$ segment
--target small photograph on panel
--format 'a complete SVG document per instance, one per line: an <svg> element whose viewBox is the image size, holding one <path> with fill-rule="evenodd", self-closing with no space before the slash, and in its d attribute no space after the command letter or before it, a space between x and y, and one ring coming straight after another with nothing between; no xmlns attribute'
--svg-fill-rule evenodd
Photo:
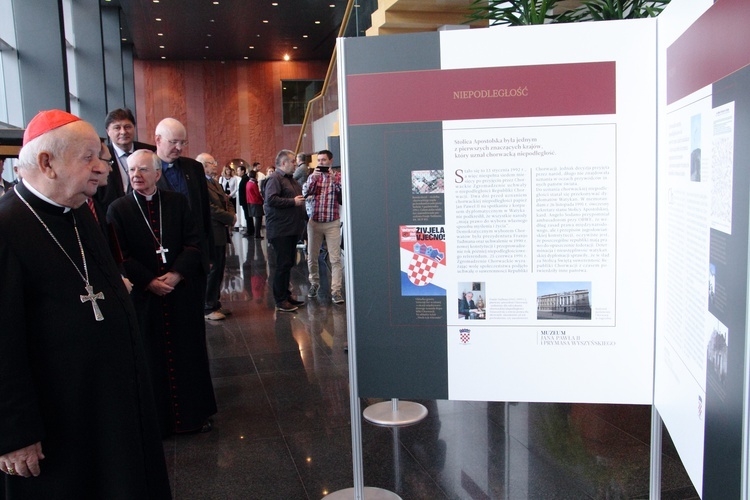
<svg viewBox="0 0 750 500"><path fill-rule="evenodd" d="M537 282L537 320L591 320L591 282Z"/></svg>
<svg viewBox="0 0 750 500"><path fill-rule="evenodd" d="M701 182L701 115L699 114L691 117L690 152L690 180L694 182Z"/></svg>
<svg viewBox="0 0 750 500"><path fill-rule="evenodd" d="M411 172L412 194L440 194L444 193L444 170L415 170Z"/></svg>
<svg viewBox="0 0 750 500"><path fill-rule="evenodd" d="M486 319L486 307L485 303L486 299L485 282L462 282L458 284L458 318L466 320L482 320Z"/></svg>
<svg viewBox="0 0 750 500"><path fill-rule="evenodd" d="M708 297L709 309L713 304L715 299L716 289L716 267L714 263L709 263L709 270L708 293Z"/></svg>
<svg viewBox="0 0 750 500"><path fill-rule="evenodd" d="M726 383L728 359L728 328L715 317L711 315L708 321L708 327L710 331L708 336L707 355L707 378L710 383L722 393Z"/></svg>

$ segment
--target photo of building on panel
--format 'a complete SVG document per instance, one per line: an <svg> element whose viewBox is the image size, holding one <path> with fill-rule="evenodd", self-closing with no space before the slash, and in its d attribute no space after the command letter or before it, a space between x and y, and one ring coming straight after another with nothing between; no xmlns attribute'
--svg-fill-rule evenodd
<svg viewBox="0 0 750 500"><path fill-rule="evenodd" d="M591 303L590 299L591 287L591 282L537 282L537 319L542 320L552 319L557 320L591 320Z"/></svg>

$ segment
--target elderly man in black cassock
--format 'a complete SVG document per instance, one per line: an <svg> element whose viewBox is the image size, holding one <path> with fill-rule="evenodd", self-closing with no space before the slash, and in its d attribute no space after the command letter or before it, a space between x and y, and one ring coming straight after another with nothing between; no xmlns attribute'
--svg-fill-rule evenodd
<svg viewBox="0 0 750 500"><path fill-rule="evenodd" d="M23 181L0 199L0 310L3 320L0 330L0 469L0 487L8 500L57 498L164 499L171 497L143 349L132 304L106 242L85 201L97 191L98 179L108 166L100 159L100 141L91 125L64 111L42 111L28 124L18 161Z"/></svg>
<svg viewBox="0 0 750 500"><path fill-rule="evenodd" d="M133 286L132 296L143 335L163 437L175 433L207 432L211 430L210 416L217 412L209 369L204 322L202 315L204 277L201 262L200 237L186 197L179 193L158 189L156 185L161 175L162 164L158 156L149 150L138 150L128 158L128 172L133 192L112 202L107 215L117 235L122 252L125 271Z"/></svg>

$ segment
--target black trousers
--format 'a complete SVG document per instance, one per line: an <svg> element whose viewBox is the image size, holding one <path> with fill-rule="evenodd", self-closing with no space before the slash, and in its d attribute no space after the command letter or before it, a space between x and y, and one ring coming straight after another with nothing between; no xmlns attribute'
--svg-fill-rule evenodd
<svg viewBox="0 0 750 500"><path fill-rule="evenodd" d="M283 236L269 239L269 243L273 246L276 256L276 265L272 283L273 294L275 302L277 305L287 300L290 296L289 286L291 270L295 264L296 250L296 246L299 239L297 236Z"/></svg>
<svg viewBox="0 0 750 500"><path fill-rule="evenodd" d="M220 295L224 272L226 264L226 245L215 246L215 257L212 263L212 267L208 274L204 309L207 314L221 308Z"/></svg>

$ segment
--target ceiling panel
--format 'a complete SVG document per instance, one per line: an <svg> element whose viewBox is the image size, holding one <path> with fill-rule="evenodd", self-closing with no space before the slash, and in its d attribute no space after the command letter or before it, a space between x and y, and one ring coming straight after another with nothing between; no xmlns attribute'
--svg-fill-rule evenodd
<svg viewBox="0 0 750 500"><path fill-rule="evenodd" d="M293 60L326 60L330 59L346 6L346 0L157 0L102 0L102 6L121 5L122 11L123 39L133 44L136 58L144 60L281 60L286 53Z"/></svg>

